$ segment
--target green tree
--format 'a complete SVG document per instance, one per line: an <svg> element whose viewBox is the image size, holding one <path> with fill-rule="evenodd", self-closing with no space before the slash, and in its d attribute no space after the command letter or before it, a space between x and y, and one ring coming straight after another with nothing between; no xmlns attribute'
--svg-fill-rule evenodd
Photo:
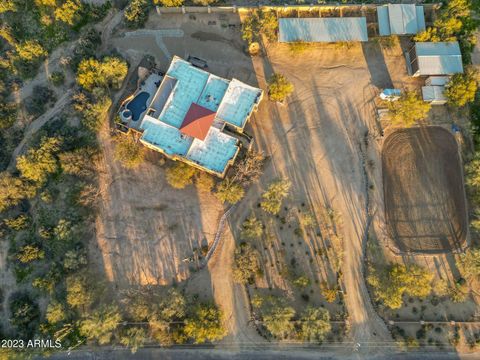
<svg viewBox="0 0 480 360"><path fill-rule="evenodd" d="M59 150L62 143L62 139L54 137L44 137L41 141L40 146L36 149L29 149L25 155L18 157L17 162L17 169L21 172L22 177L40 184L44 184L46 182L48 175L57 171L57 160L55 155Z"/></svg>
<svg viewBox="0 0 480 360"><path fill-rule="evenodd" d="M255 214L252 214L251 216L244 221L242 225L241 238L246 239L254 239L259 238L262 236L263 232L263 225L261 221L256 218Z"/></svg>
<svg viewBox="0 0 480 360"><path fill-rule="evenodd" d="M26 245L22 247L21 247L18 253L17 254L17 259L22 263L28 263L36 260L43 259L45 256L45 252L37 246L33 245Z"/></svg>
<svg viewBox="0 0 480 360"><path fill-rule="evenodd" d="M120 135L116 137L115 142L115 149L114 156L117 161L121 162L123 166L127 168L132 169L136 168L144 162L146 153L146 149L140 144L134 141L132 137Z"/></svg>
<svg viewBox="0 0 480 360"><path fill-rule="evenodd" d="M194 344L200 344L207 341L211 342L221 340L226 335L226 331L223 325L223 313L214 304L198 304L193 310L193 314L185 320L184 332L186 336L194 340Z"/></svg>
<svg viewBox="0 0 480 360"><path fill-rule="evenodd" d="M67 296L66 298L69 305L74 308L88 308L92 304L94 300L93 291L89 285L89 281L85 275L81 274L70 275L66 280Z"/></svg>
<svg viewBox="0 0 480 360"><path fill-rule="evenodd" d="M129 348L130 348L132 354L136 353L136 352L146 341L147 335L145 329L138 327L129 328L126 332L124 336L122 336L120 340L121 344Z"/></svg>
<svg viewBox="0 0 480 360"><path fill-rule="evenodd" d="M148 14L150 7L149 1L145 0L132 0L125 9L124 16L125 20L127 24L130 28L139 28L144 25L148 18Z"/></svg>
<svg viewBox="0 0 480 360"><path fill-rule="evenodd" d="M16 328L19 338L29 339L33 338L34 334L38 327L40 315L40 311L37 303L31 299L28 293L22 292L18 292L10 295L10 307L11 316L10 323ZM16 359L15 355L12 359Z"/></svg>
<svg viewBox="0 0 480 360"><path fill-rule="evenodd" d="M67 0L62 3L62 5L57 7L54 12L55 19L63 22L69 25L74 25L78 21L82 7L80 0Z"/></svg>
<svg viewBox="0 0 480 360"><path fill-rule="evenodd" d="M424 298L429 295L432 289L431 282L434 276L425 269L417 265L413 265L408 267L402 264L390 264L383 269L377 270L370 268L370 274L367 278L368 283L374 288L374 296L377 301L382 301L388 307L392 309L400 308L402 304L402 297L404 293L413 296Z"/></svg>
<svg viewBox="0 0 480 360"><path fill-rule="evenodd" d="M160 304L159 313L164 320L167 321L179 320L184 318L186 313L186 301L184 296L176 289L172 287L168 292L166 297L162 300Z"/></svg>
<svg viewBox="0 0 480 360"><path fill-rule="evenodd" d="M310 306L308 306L301 315L300 319L300 323L301 335L304 340L311 341L323 341L325 337L331 330L330 317L329 312L324 308L317 308Z"/></svg>
<svg viewBox="0 0 480 360"><path fill-rule="evenodd" d="M387 103L390 117L393 123L398 125L402 125L406 127L409 127L422 120L427 117L431 107L429 103L423 101L415 91L405 91L402 95L399 100L390 102Z"/></svg>
<svg viewBox="0 0 480 360"><path fill-rule="evenodd" d="M242 283L246 283L252 279L260 269L259 265L258 254L256 250L252 248L250 244L244 243L235 249L234 257L233 272L233 278L235 282Z"/></svg>
<svg viewBox="0 0 480 360"><path fill-rule="evenodd" d="M229 178L225 178L222 182L218 184L215 195L219 200L223 202L227 202L231 204L234 204L240 201L244 196L244 188L239 184L233 181Z"/></svg>
<svg viewBox="0 0 480 360"><path fill-rule="evenodd" d="M268 80L268 90L269 98L273 101L283 102L294 90L294 87L292 83L290 83L286 77L280 74L275 74Z"/></svg>
<svg viewBox="0 0 480 360"><path fill-rule="evenodd" d="M103 345L110 343L112 337L114 332L118 327L122 319L117 307L115 306L103 306L95 311L80 323L79 332L89 340L93 340L98 342L98 344Z"/></svg>
<svg viewBox="0 0 480 360"><path fill-rule="evenodd" d="M57 323L65 321L67 319L67 315L65 307L60 303L55 301L53 301L48 304L46 312L46 317L47 321L51 324L57 324Z"/></svg>
<svg viewBox="0 0 480 360"><path fill-rule="evenodd" d="M106 57L101 61L91 58L82 60L79 65L77 71L77 83L87 91L92 91L97 87L118 89L121 85L128 72L128 67L125 61L117 57Z"/></svg>
<svg viewBox="0 0 480 360"><path fill-rule="evenodd" d="M100 96L95 99L91 96L86 96L88 95L84 93L80 92L73 96L74 104L74 109L79 112L82 116L82 124L88 129L93 132L97 132L105 121L107 117L109 109L112 103L110 97L104 95Z"/></svg>
<svg viewBox="0 0 480 360"><path fill-rule="evenodd" d="M35 195L36 189L35 187L23 179L13 176L7 172L0 172L0 212L5 210L20 203L23 199L32 197Z"/></svg>
<svg viewBox="0 0 480 360"><path fill-rule="evenodd" d="M263 311L263 323L267 330L276 338L282 339L286 337L292 333L294 329L293 319L295 315L295 311L292 307L284 305L278 302L272 304Z"/></svg>
<svg viewBox="0 0 480 360"><path fill-rule="evenodd" d="M455 74L446 86L445 93L449 104L454 106L461 107L465 105L474 101L477 88L477 72L469 68L464 74Z"/></svg>
<svg viewBox="0 0 480 360"><path fill-rule="evenodd" d="M265 211L274 215L278 214L281 208L282 200L288 196L291 186L291 182L286 179L282 179L271 183L268 188L266 192L262 194L263 201L261 203L261 208Z"/></svg>
<svg viewBox="0 0 480 360"><path fill-rule="evenodd" d="M90 176L94 170L93 158L97 152L94 148L88 147L83 147L68 152L64 152L59 154L59 160L62 170L65 174L77 176Z"/></svg>
<svg viewBox="0 0 480 360"><path fill-rule="evenodd" d="M28 40L24 42L16 45L16 51L20 59L27 62L31 62L39 60L43 58L47 55L47 51L40 45L38 41L34 40Z"/></svg>
<svg viewBox="0 0 480 360"><path fill-rule="evenodd" d="M194 167L182 162L175 162L173 165L166 169L166 179L169 184L174 188L178 189L182 189L189 185L193 183L193 178L197 171Z"/></svg>

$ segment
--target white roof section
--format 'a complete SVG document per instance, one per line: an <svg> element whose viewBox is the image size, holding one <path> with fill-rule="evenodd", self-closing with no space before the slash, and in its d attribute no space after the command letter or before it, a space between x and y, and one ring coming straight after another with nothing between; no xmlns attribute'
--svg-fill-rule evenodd
<svg viewBox="0 0 480 360"><path fill-rule="evenodd" d="M422 96L424 101L431 102L447 102L447 99L444 94L445 88L444 86L423 86L422 89Z"/></svg>
<svg viewBox="0 0 480 360"><path fill-rule="evenodd" d="M368 41L366 17L346 17L344 18L279 18L279 42L296 42L300 41L307 42L329 42Z"/></svg>
<svg viewBox="0 0 480 360"><path fill-rule="evenodd" d="M216 118L231 124L239 128L243 128L247 120L255 105L259 103L262 94L262 90L248 85L236 79L232 79L229 84L222 101L218 109Z"/></svg>
<svg viewBox="0 0 480 360"><path fill-rule="evenodd" d="M425 25L424 10L423 6L417 6L413 4L389 4L377 7L377 14L379 26L379 32L381 36L397 35L416 34L425 30Z"/></svg>
<svg viewBox="0 0 480 360"><path fill-rule="evenodd" d="M417 42L415 45L415 51L417 58L419 75L450 75L458 73L463 73L463 66L460 48L458 42Z"/></svg>

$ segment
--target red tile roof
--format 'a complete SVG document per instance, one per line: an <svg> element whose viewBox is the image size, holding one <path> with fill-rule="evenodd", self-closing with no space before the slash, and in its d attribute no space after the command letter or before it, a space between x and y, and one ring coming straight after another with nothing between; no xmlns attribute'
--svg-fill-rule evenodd
<svg viewBox="0 0 480 360"><path fill-rule="evenodd" d="M185 134L203 141L206 137L211 126L214 120L216 113L210 110L195 103L192 103L180 127L180 131Z"/></svg>

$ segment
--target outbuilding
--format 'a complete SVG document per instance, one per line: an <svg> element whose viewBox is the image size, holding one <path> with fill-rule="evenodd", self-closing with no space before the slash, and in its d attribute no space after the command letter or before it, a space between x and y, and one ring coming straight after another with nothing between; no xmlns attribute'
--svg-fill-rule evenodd
<svg viewBox="0 0 480 360"><path fill-rule="evenodd" d="M366 17L350 17L346 18L279 18L279 42L333 42L368 41Z"/></svg>
<svg viewBox="0 0 480 360"><path fill-rule="evenodd" d="M452 75L458 73L463 73L462 57L459 45L457 41L451 42L417 42L406 54L408 70L410 75L415 76L449 75Z"/></svg>
<svg viewBox="0 0 480 360"><path fill-rule="evenodd" d="M376 7L379 27L379 36L400 35L413 35L425 30L425 19L423 6L412 4L389 4Z"/></svg>

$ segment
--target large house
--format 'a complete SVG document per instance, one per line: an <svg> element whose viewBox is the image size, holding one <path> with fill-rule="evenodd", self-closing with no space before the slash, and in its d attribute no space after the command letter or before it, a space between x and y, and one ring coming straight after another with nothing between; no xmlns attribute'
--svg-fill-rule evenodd
<svg viewBox="0 0 480 360"><path fill-rule="evenodd" d="M214 75L194 66L189 62L175 56L163 78L154 73L146 80L133 99L125 104L120 114L123 122L141 132L140 140L145 146L162 153L175 160L179 160L220 177L224 177L229 166L232 165L239 151L240 145L235 133L242 132L249 118L262 99L263 91L235 79L230 81ZM136 101L143 93L143 99Z"/></svg>

